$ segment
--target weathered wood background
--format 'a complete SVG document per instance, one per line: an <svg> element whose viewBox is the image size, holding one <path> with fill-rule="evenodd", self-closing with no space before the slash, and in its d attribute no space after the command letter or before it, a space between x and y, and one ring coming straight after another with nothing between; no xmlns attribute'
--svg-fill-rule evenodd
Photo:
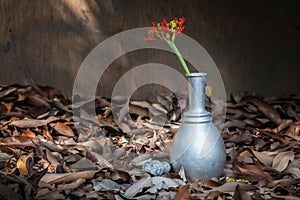
<svg viewBox="0 0 300 200"><path fill-rule="evenodd" d="M300 58L300 22L299 1L295 0L283 1L277 0L257 1L240 1L236 0L224 1L219 0L207 1L190 0L186 1L167 0L163 1L139 0L88 0L0 0L0 84L23 83L34 83L54 86L67 95L71 95L74 79L81 63L91 50L102 41L119 32L133 28L149 26L152 21L184 15L187 19L185 33L193 38L205 48L214 60L222 75L226 88L227 94L243 91L255 92L265 96L276 95L286 92L300 93ZM99 83L99 95L109 96L115 83L121 75L137 63L141 64L147 60L152 59L157 62L165 63L173 59L166 59L164 55L156 57L153 52L138 52L123 56L115 62L107 71Z"/></svg>

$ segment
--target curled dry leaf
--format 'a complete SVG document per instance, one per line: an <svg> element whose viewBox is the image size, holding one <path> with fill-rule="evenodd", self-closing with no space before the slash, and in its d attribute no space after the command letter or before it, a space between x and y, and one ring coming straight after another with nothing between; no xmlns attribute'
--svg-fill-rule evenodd
<svg viewBox="0 0 300 200"><path fill-rule="evenodd" d="M16 167L22 175L27 176L29 173L29 169L32 167L33 163L33 153L31 153L27 155L20 155L16 164Z"/></svg>
<svg viewBox="0 0 300 200"><path fill-rule="evenodd" d="M278 133L282 131L282 130L288 127L292 124L293 124L293 121L289 119L287 120L282 121L282 123L277 127L272 130L276 133Z"/></svg>
<svg viewBox="0 0 300 200"><path fill-rule="evenodd" d="M244 104L246 103L250 103L254 105L262 114L266 116L269 120L278 125L281 123L281 118L279 114L274 107L263 100L262 99L255 96L246 96L241 99L240 103Z"/></svg>

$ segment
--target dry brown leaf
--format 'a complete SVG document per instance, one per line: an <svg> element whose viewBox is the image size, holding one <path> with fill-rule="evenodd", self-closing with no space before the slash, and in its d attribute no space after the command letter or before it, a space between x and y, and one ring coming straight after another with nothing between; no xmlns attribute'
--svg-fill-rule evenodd
<svg viewBox="0 0 300 200"><path fill-rule="evenodd" d="M246 193L246 191L241 189L239 185L238 186L237 184L236 189L234 193L233 198L235 200L251 200L250 196Z"/></svg>
<svg viewBox="0 0 300 200"><path fill-rule="evenodd" d="M209 179L205 179L203 182L203 184L207 187L212 188L217 187L223 184L221 184L221 183L216 181L216 180Z"/></svg>
<svg viewBox="0 0 300 200"><path fill-rule="evenodd" d="M248 132L244 132L246 133L239 134L235 134L231 136L231 137L225 140L227 142L241 143L248 144L252 142L253 138L252 139L252 134Z"/></svg>
<svg viewBox="0 0 300 200"><path fill-rule="evenodd" d="M268 137L281 142L284 144L290 143L289 142L289 140L288 139L284 137L279 134L273 132L271 129L267 128L268 129L260 130L259 133L261 134Z"/></svg>
<svg viewBox="0 0 300 200"><path fill-rule="evenodd" d="M300 122L296 122L296 123L290 125L290 127L285 134L297 140L299 140L300 138L299 133L300 135Z"/></svg>
<svg viewBox="0 0 300 200"><path fill-rule="evenodd" d="M21 136L29 137L34 138L36 138L35 132L34 134L32 131L28 130L23 130L21 134Z"/></svg>
<svg viewBox="0 0 300 200"><path fill-rule="evenodd" d="M222 192L218 191L210 191L205 198L205 200L218 200L225 199L221 197L224 195Z"/></svg>
<svg viewBox="0 0 300 200"><path fill-rule="evenodd" d="M61 191L54 189L56 190L49 190L48 194L46 190L44 193L40 194L38 193L35 198L38 199L48 199L55 200L66 199L66 198L61 192Z"/></svg>
<svg viewBox="0 0 300 200"><path fill-rule="evenodd" d="M270 175L262 170L262 169L259 165L255 165L250 164L246 165L242 166L244 167L238 166L237 167L240 171L242 173L248 175L254 176L258 176L266 178L269 180L273 179L272 178L271 175Z"/></svg>
<svg viewBox="0 0 300 200"><path fill-rule="evenodd" d="M102 169L114 169L114 167L102 156L94 152L90 152L92 156L93 156L96 161L97 165Z"/></svg>
<svg viewBox="0 0 300 200"><path fill-rule="evenodd" d="M236 128L243 129L245 127L246 123L244 121L237 119L232 119L230 120L226 122L225 122L223 127L224 129L236 127Z"/></svg>
<svg viewBox="0 0 300 200"><path fill-rule="evenodd" d="M144 188L151 187L152 185L152 181L150 176L148 176L143 178L142 178L129 187L126 191L124 195L127 198L131 198L135 197L135 195L142 191Z"/></svg>
<svg viewBox="0 0 300 200"><path fill-rule="evenodd" d="M273 199L277 199L292 200L300 200L300 197L296 197L295 195L283 195L271 194L271 196Z"/></svg>
<svg viewBox="0 0 300 200"><path fill-rule="evenodd" d="M60 184L57 186L57 190L63 191L68 190L72 190L77 188L87 180L83 178L77 178L79 179L75 179L72 183L67 184L65 183Z"/></svg>
<svg viewBox="0 0 300 200"><path fill-rule="evenodd" d="M20 128L33 128L41 126L46 125L51 122L54 121L58 120L60 118L58 118L54 116L50 116L48 119L44 120L30 119L26 119L16 120L11 122L10 125L12 125L16 126Z"/></svg>
<svg viewBox="0 0 300 200"><path fill-rule="evenodd" d="M46 100L44 100L46 99L37 94L32 94L34 95L29 95L27 98L27 103L31 105L38 106L45 106L46 108L50 108L50 106Z"/></svg>
<svg viewBox="0 0 300 200"><path fill-rule="evenodd" d="M190 184L186 184L188 185L181 186L176 194L174 198L174 200L185 200L188 195L190 195L190 191L189 190Z"/></svg>
<svg viewBox="0 0 300 200"><path fill-rule="evenodd" d="M56 158L52 155L52 151L51 153L47 148L46 150L46 157L49 162L50 162L51 166L48 167L48 172L52 172L52 173L56 172L57 167L60 165L60 164Z"/></svg>
<svg viewBox="0 0 300 200"><path fill-rule="evenodd" d="M65 173L52 174L48 173L43 176L40 181L42 181L50 184L54 184L67 183L71 182L80 178L85 179L92 179L97 171L83 171L83 172Z"/></svg>
<svg viewBox="0 0 300 200"><path fill-rule="evenodd" d="M87 159L84 157L82 158L77 162L71 165L70 168L73 172L78 171L96 170L97 168L97 167L93 162L88 159Z"/></svg>
<svg viewBox="0 0 300 200"><path fill-rule="evenodd" d="M291 167L293 168L289 168L285 170L285 172L293 174L296 178L300 178L300 169L296 167Z"/></svg>
<svg viewBox="0 0 300 200"><path fill-rule="evenodd" d="M282 123L277 127L272 130L276 133L278 133L282 131L282 130L288 127L292 124L293 124L293 120L289 119L288 120L282 121Z"/></svg>
<svg viewBox="0 0 300 200"><path fill-rule="evenodd" d="M290 161L293 161L295 156L293 151L289 151L285 152L282 152L276 155L274 159L273 158L272 168L273 168L280 172L284 171L287 167Z"/></svg>
<svg viewBox="0 0 300 200"><path fill-rule="evenodd" d="M252 152L257 159L262 163L267 166L271 166L273 161L273 157L269 156L263 152L259 152L254 150L252 150Z"/></svg>
<svg viewBox="0 0 300 200"><path fill-rule="evenodd" d="M11 122L10 125L12 125L16 126L20 128L32 128L42 126L47 124L47 121L43 120L29 119L22 119L20 120L16 120Z"/></svg>
<svg viewBox="0 0 300 200"><path fill-rule="evenodd" d="M266 187L271 188L275 187L279 185L282 187L288 187L294 185L296 185L300 183L300 178L288 178L284 179L274 180L273 181L269 183Z"/></svg>
<svg viewBox="0 0 300 200"><path fill-rule="evenodd" d="M54 98L53 103L54 106L62 111L64 111L68 113L73 112L70 110L57 99L55 99Z"/></svg>
<svg viewBox="0 0 300 200"><path fill-rule="evenodd" d="M12 106L13 108L13 103L4 103L5 109L6 107L6 112L11 112Z"/></svg>
<svg viewBox="0 0 300 200"><path fill-rule="evenodd" d="M9 95L14 92L19 88L15 87L9 88L9 87L3 91L1 91L0 96L0 98L2 98L8 95Z"/></svg>
<svg viewBox="0 0 300 200"><path fill-rule="evenodd" d="M22 148L31 147L36 147L35 143L39 142L38 141L38 140L31 138L33 137L21 136L14 136L10 137L7 137L1 140L0 141L0 145L14 147Z"/></svg>
<svg viewBox="0 0 300 200"><path fill-rule="evenodd" d="M101 181L93 181L93 189L96 191L114 191L116 192L121 191L125 191L126 188L123 186L109 179L105 179Z"/></svg>
<svg viewBox="0 0 300 200"><path fill-rule="evenodd" d="M246 103L250 103L256 106L257 109L271 121L278 125L281 123L281 118L280 116L274 107L258 97L254 96L246 96L242 98L240 102L241 103L245 104Z"/></svg>
<svg viewBox="0 0 300 200"><path fill-rule="evenodd" d="M210 190L211 191L218 191L222 193L227 192L234 192L236 187L238 186L236 185L244 185L244 183L234 182L227 182L222 185L218 187L216 187ZM208 190L207 192L209 192Z"/></svg>
<svg viewBox="0 0 300 200"><path fill-rule="evenodd" d="M60 122L57 122L54 127L55 130L60 134L65 136L72 137L74 136L73 130L68 126Z"/></svg>

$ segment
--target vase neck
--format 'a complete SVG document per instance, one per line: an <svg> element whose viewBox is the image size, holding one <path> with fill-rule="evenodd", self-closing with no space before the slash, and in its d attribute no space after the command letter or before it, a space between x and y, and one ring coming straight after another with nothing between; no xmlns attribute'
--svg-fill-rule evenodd
<svg viewBox="0 0 300 200"><path fill-rule="evenodd" d="M188 121L193 122L196 120L198 122L206 122L211 120L210 115L210 114L205 108L205 89L206 85L205 76L207 74L201 73L191 73L193 74L187 75L189 80L189 109L184 115L184 121Z"/></svg>

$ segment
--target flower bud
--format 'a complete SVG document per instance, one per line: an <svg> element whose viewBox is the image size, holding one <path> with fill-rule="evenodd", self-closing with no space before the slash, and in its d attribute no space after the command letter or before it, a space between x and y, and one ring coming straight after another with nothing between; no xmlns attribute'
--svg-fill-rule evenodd
<svg viewBox="0 0 300 200"><path fill-rule="evenodd" d="M170 23L170 27L172 30L176 28L177 26L177 24L173 19Z"/></svg>

